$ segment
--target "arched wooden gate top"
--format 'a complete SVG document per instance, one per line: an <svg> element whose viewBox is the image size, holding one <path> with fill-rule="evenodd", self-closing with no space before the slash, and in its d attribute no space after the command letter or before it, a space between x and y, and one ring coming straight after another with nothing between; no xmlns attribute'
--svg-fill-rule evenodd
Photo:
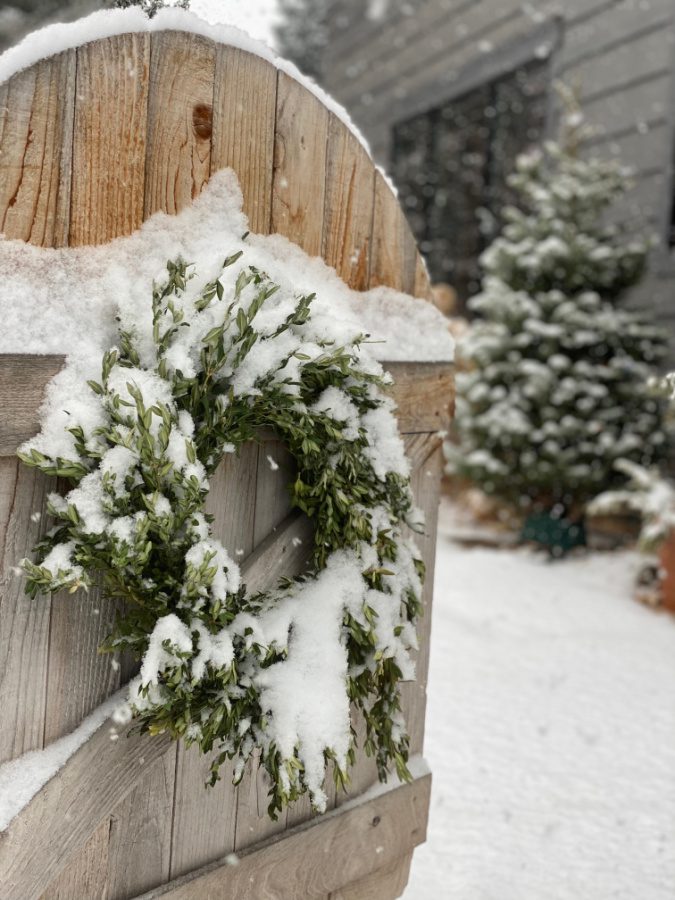
<svg viewBox="0 0 675 900"><path fill-rule="evenodd" d="M157 210L173 214L187 206L216 171L230 166L239 178L251 231L282 234L313 255L321 255L355 290L384 285L423 297L430 288L412 236L396 198L360 142L338 115L294 77L258 55L189 31L140 29L85 43L39 61L0 84L0 234L44 247L98 245L133 232ZM135 736L112 744L103 728L82 747L0 836L0 894L13 899L104 896L116 900L139 896L257 900L262 897L334 900L370 896L392 900L404 885L412 850L424 837L429 794L429 776L343 808L299 834L292 831L275 845L259 845L262 840L311 818L308 803L300 802L275 824L265 816L267 786L254 766L236 790L226 769L218 786L204 793L209 761L163 737ZM30 514L46 506L47 479L17 465L16 444L35 432L37 407L47 377L60 369L62 358L0 357L0 708L0 763L50 744L74 728L130 675L95 653L115 614L114 605L96 594L26 599L21 582L8 573L32 549L41 527ZM227 545L242 547L244 579L277 578L296 546L285 485L292 474L282 446L273 445L278 472L266 465L271 445L244 447L240 458L227 460L212 480L209 498L217 532ZM403 364L399 370L408 380L399 416L413 470L413 489L430 531L419 543L429 573L423 602L431 603L437 490L442 465L437 434L444 421L451 380L434 369L424 383L417 368ZM403 700L414 755L422 752L429 620L422 620L417 683L406 685ZM353 772L350 796L358 798L376 778L374 763L361 752ZM236 869L226 868L230 852L246 854Z"/></svg>
<svg viewBox="0 0 675 900"><path fill-rule="evenodd" d="M304 85L263 58L192 32L156 30L121 34L81 45L40 61L0 85L0 233L45 247L101 244L134 231L154 212L176 213L192 201L215 171L230 166L239 178L252 232L283 234L312 255L321 255L349 285L359 290L382 284L419 296L428 295L428 281L409 228L395 196L355 134Z"/></svg>

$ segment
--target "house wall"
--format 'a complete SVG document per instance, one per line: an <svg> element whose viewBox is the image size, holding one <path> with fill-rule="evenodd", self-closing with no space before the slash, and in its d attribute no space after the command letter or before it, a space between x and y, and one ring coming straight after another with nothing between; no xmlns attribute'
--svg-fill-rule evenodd
<svg viewBox="0 0 675 900"><path fill-rule="evenodd" d="M635 301L652 307L675 334L675 306L672 295L675 282L675 259L668 245L671 208L675 96L675 0L419 0L390 0L384 16L368 19L368 5L360 0L336 2L324 78L325 86L344 104L370 141L375 157L386 166L390 163L392 125L445 102L529 59L549 56L552 77L581 85L585 114L597 131L584 148L586 152L608 157L618 156L635 170L635 187L613 212L613 216L654 234L658 245L653 255L650 277L635 296ZM555 130L555 99L551 91L550 132Z"/></svg>

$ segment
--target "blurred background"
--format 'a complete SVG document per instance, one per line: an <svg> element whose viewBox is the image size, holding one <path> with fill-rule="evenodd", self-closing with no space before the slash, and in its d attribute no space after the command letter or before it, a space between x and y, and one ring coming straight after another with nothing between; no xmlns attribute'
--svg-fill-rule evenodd
<svg viewBox="0 0 675 900"><path fill-rule="evenodd" d="M327 3L319 78L347 108L369 140L377 158L390 169L435 281L453 283L461 306L479 287L478 257L499 231L502 206L512 199L507 182L518 154L557 132L559 105L553 85L557 79L580 87L583 113L596 131L585 139L581 153L620 160L634 169L635 188L611 214L653 234L658 242L651 280L640 287L641 303L651 303L661 319L673 325L672 278L669 250L672 244L673 85L675 62L672 0L446 0L357 0L353 2Z"/></svg>

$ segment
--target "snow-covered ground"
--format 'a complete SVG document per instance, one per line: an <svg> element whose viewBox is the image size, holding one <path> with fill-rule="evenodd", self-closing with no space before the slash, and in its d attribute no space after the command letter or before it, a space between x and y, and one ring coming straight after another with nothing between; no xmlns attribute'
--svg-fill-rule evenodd
<svg viewBox="0 0 675 900"><path fill-rule="evenodd" d="M597 554L552 564L532 553L460 548L449 540L450 507L441 506L425 754L433 770L434 781L428 843L416 851L405 900L671 900L675 897L675 619L640 606L629 598L637 559L632 553Z"/></svg>

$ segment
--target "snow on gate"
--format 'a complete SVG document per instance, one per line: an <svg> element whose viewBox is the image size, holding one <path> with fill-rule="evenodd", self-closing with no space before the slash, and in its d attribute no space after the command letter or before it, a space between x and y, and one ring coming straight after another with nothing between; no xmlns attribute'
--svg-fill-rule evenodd
<svg viewBox="0 0 675 900"><path fill-rule="evenodd" d="M174 215L189 207L215 172L230 166L238 175L251 231L284 235L308 253L321 256L356 291L385 285L422 298L429 285L412 237L390 188L340 114L265 53L174 10L150 23L133 13L98 14L83 23L38 35L3 61L0 105L0 218L5 236L43 248L79 248L127 237L156 211ZM53 765L41 757L46 778L62 767L23 808L20 801L0 841L0 881L6 898L108 895L108 899L145 896L251 898L259 896L325 898L396 897L405 883L413 848L425 838L430 779L420 758L415 764L413 784L370 790L377 778L373 762L360 754L348 797L332 795L333 812L312 820L308 804L300 803L276 823L267 819L264 778L254 769L235 790L226 770L214 790L204 791L209 761L163 737L113 736L106 725L75 740ZM30 515L52 489L48 480L18 465L14 451L37 430L37 415L47 381L62 365L61 355L0 354L0 527L3 575L0 599L0 709L0 764L49 747L72 732L129 678L130 669L96 653L115 612L103 597L64 595L29 600L11 569L28 553L44 526ZM210 505L225 544L241 546L244 574L249 583L264 585L303 566L297 519L290 517L284 486L291 474L288 454L272 437L222 465L213 482ZM429 573L423 601L430 607L438 482L442 471L438 431L445 425L452 381L446 364L408 362L400 351L391 371L418 504L426 515L427 533L420 543ZM422 620L417 682L406 686L405 703L413 755L422 755L430 614Z"/></svg>

